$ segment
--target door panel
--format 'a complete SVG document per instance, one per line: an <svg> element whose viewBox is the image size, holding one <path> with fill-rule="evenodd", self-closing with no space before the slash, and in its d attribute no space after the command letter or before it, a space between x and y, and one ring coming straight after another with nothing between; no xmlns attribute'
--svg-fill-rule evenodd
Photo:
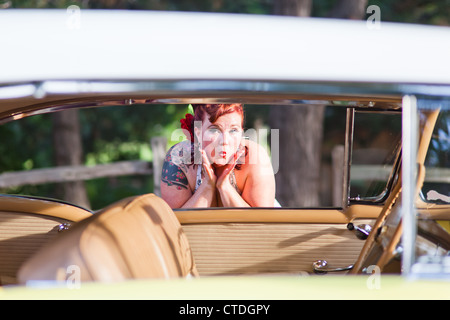
<svg viewBox="0 0 450 320"><path fill-rule="evenodd" d="M0 280L3 285L12 283L16 283L16 274L22 263L29 258L43 246L57 235L59 226L65 223L71 223L72 221L56 217L42 215L13 212L6 212L0 211Z"/></svg>
<svg viewBox="0 0 450 320"><path fill-rule="evenodd" d="M348 230L345 215L337 210L292 210L289 221L283 221L289 214L283 210L273 211L270 215L266 209L260 216L260 220L273 220L263 222L258 220L255 211L246 211L246 221L230 222L223 210L215 215L209 215L210 221L206 218L207 214L203 211L203 221L199 217L202 211L194 212L190 218L188 212L183 212L181 219L183 229L189 240L194 257L200 276L211 275L221 275L267 273L289 273L312 272L312 263L318 259L327 260L330 267L340 267L349 265L355 262L363 245L364 241L358 239L353 232ZM333 217L338 220L339 213L342 217L341 221L329 223L320 220L324 217ZM355 219L354 224L366 223L373 224L375 219ZM310 222L295 222L293 211L296 211L297 220L305 220ZM276 212L281 213L278 217L278 222L274 222L277 217ZM316 222L312 222L313 213L316 217Z"/></svg>
<svg viewBox="0 0 450 320"><path fill-rule="evenodd" d="M54 201L48 200L16 196L8 196L2 195L0 201L0 284L4 285L16 283L16 274L22 263L29 258L43 246L55 237L58 233L59 227L65 224L71 224L93 215L86 210L70 205Z"/></svg>

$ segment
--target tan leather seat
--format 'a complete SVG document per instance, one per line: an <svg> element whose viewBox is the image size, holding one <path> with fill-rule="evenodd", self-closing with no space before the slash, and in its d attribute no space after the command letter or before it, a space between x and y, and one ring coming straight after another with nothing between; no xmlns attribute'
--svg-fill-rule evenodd
<svg viewBox="0 0 450 320"><path fill-rule="evenodd" d="M188 241L174 213L165 201L153 194L148 194L140 196L127 198L112 205L75 225L42 249L22 266L18 274L19 283L24 283L30 280L63 280L77 278L81 281L115 281L124 279L185 277L189 275L198 275Z"/></svg>

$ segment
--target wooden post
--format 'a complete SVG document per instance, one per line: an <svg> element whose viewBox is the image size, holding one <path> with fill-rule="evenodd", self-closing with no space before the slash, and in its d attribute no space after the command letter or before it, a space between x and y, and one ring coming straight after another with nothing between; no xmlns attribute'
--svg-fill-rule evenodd
<svg viewBox="0 0 450 320"><path fill-rule="evenodd" d="M167 141L167 137L152 137L151 140L151 145L153 157L152 163L153 165L154 193L159 196L161 196L161 190L160 192L161 182L161 178L162 168L166 154Z"/></svg>

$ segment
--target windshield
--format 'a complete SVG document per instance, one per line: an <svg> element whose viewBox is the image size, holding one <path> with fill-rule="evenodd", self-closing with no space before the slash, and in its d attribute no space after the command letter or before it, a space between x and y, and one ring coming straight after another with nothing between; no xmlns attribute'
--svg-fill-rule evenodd
<svg viewBox="0 0 450 320"><path fill-rule="evenodd" d="M430 124L429 128L433 129L429 138L422 140L419 146L429 142L424 163L425 169L425 177L419 193L419 200L416 204L418 211L416 225L415 250L414 257L415 262L412 267L413 274L428 277L448 277L450 273L449 263L450 255L450 221L447 216L450 211L450 160L449 156L450 148L450 113L443 103L438 102L438 104L423 99L418 102L419 112L419 119L437 119L433 128ZM428 120L422 128L422 132L431 131L426 128L432 121ZM435 113L437 117L429 116Z"/></svg>
<svg viewBox="0 0 450 320"><path fill-rule="evenodd" d="M445 204L450 203L450 111L445 110L440 112L434 129L425 161L426 171L425 180L422 188L421 195L422 199L428 203Z"/></svg>

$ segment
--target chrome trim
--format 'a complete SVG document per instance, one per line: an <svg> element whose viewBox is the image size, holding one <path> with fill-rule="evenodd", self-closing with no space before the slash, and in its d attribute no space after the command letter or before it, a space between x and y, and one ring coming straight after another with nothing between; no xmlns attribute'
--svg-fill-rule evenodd
<svg viewBox="0 0 450 320"><path fill-rule="evenodd" d="M20 84L18 85L4 86L0 86L0 100L9 99L16 99L26 97L32 97L36 91L36 86L33 84Z"/></svg>
<svg viewBox="0 0 450 320"><path fill-rule="evenodd" d="M36 114L52 112L63 108L90 107L117 104L121 105L142 104L161 104L216 103L237 102L257 104L284 105L288 104L307 105L329 105L370 109L380 109L399 110L401 106L401 97L406 92L436 95L450 96L450 86L436 85L420 85L408 84L340 82L318 81L244 80L160 80L150 79L148 80L123 80L119 81L93 80L52 80L0 85L0 105L10 100L27 98L28 103L15 110L7 110L0 120L1 123ZM37 111L32 108L43 108Z"/></svg>
<svg viewBox="0 0 450 320"><path fill-rule="evenodd" d="M346 266L344 267L332 268L328 268L328 262L325 260L317 260L313 262L312 266L314 273L321 274L325 274L329 272L339 272L351 270L353 267L353 265Z"/></svg>
<svg viewBox="0 0 450 320"><path fill-rule="evenodd" d="M57 232L62 232L68 230L71 226L71 224L69 223L63 223L59 225L57 230L59 231Z"/></svg>
<svg viewBox="0 0 450 320"><path fill-rule="evenodd" d="M418 132L417 100L415 96L404 96L402 102L403 104L402 121L402 192L401 197L402 201L402 205L401 209L403 222L402 247L403 247L402 264L403 274L408 277L415 259L416 218L415 202L415 198L414 194L417 177L417 154Z"/></svg>
<svg viewBox="0 0 450 320"><path fill-rule="evenodd" d="M438 109L443 110L450 110L450 98L448 97L433 97L435 98L427 97L423 97L417 96L417 104L419 109L422 110L434 110Z"/></svg>
<svg viewBox="0 0 450 320"><path fill-rule="evenodd" d="M417 84L381 83L373 82L369 83L336 81L274 80L231 80L209 79L192 79L188 80L180 79L167 80L150 79L146 80L46 80L29 83L5 84L0 85L0 91L6 90L12 86L34 85L35 89L32 94L28 89L19 95L42 97L53 94L60 95L84 93L113 93L168 94L170 99L183 98L184 93L200 92L204 93L209 92L213 93L228 92L257 92L261 94L270 93L300 94L317 95L323 96L325 92L328 96L349 97L350 102L354 98L363 99L368 102L367 107L376 107L377 102L371 98L385 98L398 99L407 94L441 96L450 96L450 85ZM201 98L202 94L196 97ZM8 98L7 94L4 98Z"/></svg>
<svg viewBox="0 0 450 320"><path fill-rule="evenodd" d="M346 125L345 142L344 157L346 165L343 170L343 182L342 207L345 208L349 205L350 201L350 175L352 155L353 141L354 128L354 124L355 108L348 108L347 111Z"/></svg>

